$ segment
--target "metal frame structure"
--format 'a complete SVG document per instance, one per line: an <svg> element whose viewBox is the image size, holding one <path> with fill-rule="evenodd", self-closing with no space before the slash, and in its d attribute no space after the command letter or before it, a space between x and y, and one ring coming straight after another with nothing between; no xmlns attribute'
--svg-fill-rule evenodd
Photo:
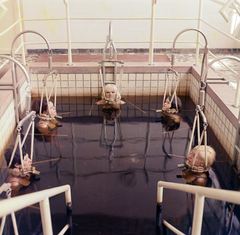
<svg viewBox="0 0 240 235"><path fill-rule="evenodd" d="M207 83L206 79L206 75L208 70L213 63L220 61L224 59L229 59L234 60L238 62L240 62L240 60L238 57L232 56L222 56L224 57L217 58L211 61L207 66L203 72L201 78L202 84L205 84L205 85L200 88L200 105L203 106L204 106L205 102L205 96L206 83ZM238 124L236 132L235 142L235 146L233 163L237 165L238 171L239 173L240 171L240 149L239 144L240 136L239 138L240 122L240 114L238 117ZM238 108L239 107L240 91L240 73L238 73L238 78L237 89L235 97L234 107Z"/></svg>
<svg viewBox="0 0 240 235"><path fill-rule="evenodd" d="M18 124L20 120L21 108L20 89L19 81L15 75L14 76L15 72L14 73L12 69L12 83L8 84L4 83L0 83L0 90L9 90L7 89L13 90L14 103L15 115L16 123ZM27 88L26 90L27 94L26 99L26 112L27 114L30 110L31 100L31 90L30 79L28 74L25 68L16 60L14 58L2 55L0 55L0 58L6 59L8 62L9 60L14 63L13 68L14 66L14 71L16 71L16 65L18 65L24 74L26 79L27 84Z"/></svg>
<svg viewBox="0 0 240 235"><path fill-rule="evenodd" d="M121 83L123 71L123 66L124 62L120 60L117 60L117 50L113 41L112 34L112 25L110 20L109 25L109 34L108 34L105 46L103 50L103 60L97 63L99 63L99 72L101 80L102 88L102 95L107 102L107 98L105 97L105 93L104 89L105 85L109 84L113 84L118 88L116 89L120 92L121 87ZM113 79L111 80L107 80L106 75L106 68L113 68ZM117 79L117 64L121 64L120 75L120 77L118 81ZM107 60L106 58L107 50L109 50L109 57Z"/></svg>
<svg viewBox="0 0 240 235"><path fill-rule="evenodd" d="M208 125L207 120L203 112L203 108L198 105L196 107L196 112L193 124L192 132L189 144L187 153L186 157L187 159L189 155L193 144L194 134L196 129L197 129L197 133L198 147L196 152L194 156L193 165L191 169L191 171L200 172L204 171L208 171L210 167L207 166L207 127ZM205 155L205 167L195 167L194 165L199 152L199 148L202 143L203 139L204 137ZM203 123L203 130L201 134L200 136L201 129L200 126L200 118L199 114L201 115ZM196 126L197 123L197 128Z"/></svg>
<svg viewBox="0 0 240 235"><path fill-rule="evenodd" d="M67 208L67 213L68 217L72 217L72 208L71 189L69 185L65 185L63 186L57 187L50 189L43 190L38 192L31 193L31 197L28 194L24 195L15 197L0 201L0 218L5 218L6 216L24 208L32 205L36 203L40 203L40 209L42 226L44 235L53 235L52 223L49 198L62 193L65 193L65 200ZM72 227L70 218L69 221L58 234L65 234L66 231ZM15 235L19 233L15 230Z"/></svg>
<svg viewBox="0 0 240 235"><path fill-rule="evenodd" d="M50 114L48 115L42 113L42 107L44 96L44 92L46 97L48 108L49 106L49 102L51 98L52 94L54 97L54 103L53 103L56 108L57 89L57 84L58 72L55 70L54 70L44 76L43 81L42 79L43 84L41 96L41 100L40 104L39 115L37 115L41 118L44 118L50 120L54 119L55 117ZM51 89L49 94L47 88L46 83L48 77L49 77L52 76L53 83ZM60 118L62 117L58 116L56 116Z"/></svg>
<svg viewBox="0 0 240 235"><path fill-rule="evenodd" d="M184 184L173 183L167 182L159 181L157 187L157 203L156 224L158 227L165 226L171 230L176 234L184 234L176 228L163 219L161 214L163 205L163 189L165 188L190 193L195 195L194 210L192 226L191 235L201 235L203 215L204 209L204 203L205 197L211 198L213 199L220 200L236 204L240 204L240 192L229 190L218 189L203 187Z"/></svg>
<svg viewBox="0 0 240 235"><path fill-rule="evenodd" d="M23 148L31 128L31 150L29 158L32 160L33 159L34 139L34 132L35 128L34 127L35 111L32 111L18 123L17 128L17 135L14 147L9 164L8 165L8 170L10 173L22 176L32 174L39 174L39 172L35 170L35 166L30 169L25 169L24 167L23 160L24 156L23 155L22 148ZM21 164L21 170L17 171L15 169L11 169L10 167L12 163L17 147L19 149ZM25 121L29 120L27 119L31 119L30 123L27 128L26 133L25 131L24 136L23 141L21 137L22 132L21 134L22 127Z"/></svg>

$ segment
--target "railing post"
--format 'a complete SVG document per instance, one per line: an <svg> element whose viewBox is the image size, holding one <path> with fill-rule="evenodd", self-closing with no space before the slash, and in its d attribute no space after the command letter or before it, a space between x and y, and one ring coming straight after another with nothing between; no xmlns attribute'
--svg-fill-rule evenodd
<svg viewBox="0 0 240 235"><path fill-rule="evenodd" d="M66 15L67 29L68 45L68 65L71 66L72 64L72 59L71 44L71 32L70 27L69 12L69 2L68 0L64 0L64 3L66 7Z"/></svg>
<svg viewBox="0 0 240 235"><path fill-rule="evenodd" d="M162 212L162 208L163 192L163 187L158 184L157 189L157 201L156 216L156 226L159 227L161 226L162 222L161 214Z"/></svg>
<svg viewBox="0 0 240 235"><path fill-rule="evenodd" d="M52 226L51 216L50 209L49 198L45 198L44 200L40 201L40 207L41 217L43 232L44 235L53 235Z"/></svg>
<svg viewBox="0 0 240 235"><path fill-rule="evenodd" d="M153 65L153 57L154 41L154 31L155 15L155 7L157 0L152 0L151 16L151 22L150 37L150 41L149 56L149 65Z"/></svg>
<svg viewBox="0 0 240 235"><path fill-rule="evenodd" d="M200 64L199 63L198 60L199 62L199 39L200 41L199 37L199 33L197 33L196 49L195 64L196 65ZM199 6L198 21L198 29L201 30L201 23L202 7L202 0L199 1Z"/></svg>
<svg viewBox="0 0 240 235"><path fill-rule="evenodd" d="M234 107L238 108L239 104L240 94L240 72L238 72L238 76L237 85L236 92L235 96ZM239 64L239 68L240 70L240 66Z"/></svg>
<svg viewBox="0 0 240 235"><path fill-rule="evenodd" d="M20 21L19 20L20 28L20 32L24 31L23 30L22 23L22 18L20 1L19 0L17 1L18 11L18 17ZM25 67L26 63L25 48L24 43L23 36L21 36L21 40L22 54L22 63Z"/></svg>
<svg viewBox="0 0 240 235"><path fill-rule="evenodd" d="M194 213L193 218L192 231L192 235L201 235L202 223L204 207L204 203L205 197L201 195L198 194L200 193L196 193L195 196Z"/></svg>

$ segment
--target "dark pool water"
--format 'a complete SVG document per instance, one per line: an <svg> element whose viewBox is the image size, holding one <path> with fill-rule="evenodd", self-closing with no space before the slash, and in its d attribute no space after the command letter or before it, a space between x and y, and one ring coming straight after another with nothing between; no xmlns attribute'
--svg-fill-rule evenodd
<svg viewBox="0 0 240 235"><path fill-rule="evenodd" d="M162 108L162 97L127 97L127 103L121 107L121 112L115 124L105 123L102 113L101 108L96 105L92 105L93 98L58 98L57 112L64 117L59 122L60 126L50 139L44 140L39 136L35 137L34 158L34 165L40 173L27 192L38 191L67 184L71 185L73 207L72 214L72 230L67 234L162 234L161 230L155 226L156 215L157 181L173 182L185 184L184 179L175 177L182 173L177 164L183 164L191 134L191 128L195 113L195 106L189 98L182 96L183 110L180 114L183 120L181 124L170 132L168 126L163 125L160 119L161 115L153 110ZM163 217L187 235L191 230L193 203L193 197L186 193L169 190L164 190ZM240 234L238 217L239 209L236 205L230 221L230 225L223 231L232 206L225 203L208 199L205 204L205 208L202 234ZM211 175L214 187L219 187L238 191L238 178L227 161L228 157L209 128L208 133L208 144L213 146L217 153L217 161L213 166ZM19 234L42 234L39 208L30 207L16 213L19 226ZM50 199L54 235L58 233L68 220L65 207L64 195L60 195ZM11 234L11 222L9 217L5 229L5 234ZM8 177L2 168L2 176ZM173 234L170 230L167 234Z"/></svg>

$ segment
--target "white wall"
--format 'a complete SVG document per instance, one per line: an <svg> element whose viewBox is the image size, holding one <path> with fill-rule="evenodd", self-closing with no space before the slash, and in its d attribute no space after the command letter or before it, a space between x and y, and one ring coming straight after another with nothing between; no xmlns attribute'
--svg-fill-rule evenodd
<svg viewBox="0 0 240 235"><path fill-rule="evenodd" d="M109 21L112 20L113 34L113 39L117 48L149 48L151 7L152 0L69 0L70 25L71 31L72 48L103 48L105 44L108 33ZM65 5L63 0L20 0L22 6L23 18L25 19L24 30L35 30L44 35L49 41L53 49L67 48L67 31L65 18L66 14ZM174 39L178 32L186 28L197 28L198 24L197 20L199 12L199 0L157 0L155 11L155 15L157 19L155 22L154 40L159 41L154 44L154 48L171 48ZM219 12L222 6L209 0L202 0L202 19L227 33L230 33L230 24L228 24ZM238 48L239 44L230 39L207 26L201 22L201 29L206 35L208 40L209 48ZM196 40L196 32L192 31L183 34L177 41L176 47L181 48L196 48L194 43L189 44L181 43L181 41L189 41L191 42ZM26 35L27 40L34 42L44 42L39 36L32 34ZM46 45L44 43L40 45L28 45L27 48L32 49L45 49ZM0 38L0 42L10 43L12 35L8 35ZM0 20L2 22L9 19L13 16L7 13L4 19ZM7 2L16 7L16 0L10 0ZM228 0L220 0L224 3ZM138 18L132 21L131 18ZM50 19L43 21L41 19Z"/></svg>

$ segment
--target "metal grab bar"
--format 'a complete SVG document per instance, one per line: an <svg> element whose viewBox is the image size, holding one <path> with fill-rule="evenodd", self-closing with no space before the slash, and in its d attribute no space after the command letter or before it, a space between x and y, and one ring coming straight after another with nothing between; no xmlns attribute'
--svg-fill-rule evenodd
<svg viewBox="0 0 240 235"><path fill-rule="evenodd" d="M40 208L41 218L43 230L43 234L48 235L52 235L53 233L52 227L51 216L49 201L49 198L59 194L65 192L65 198L67 207L68 215L70 214L71 216L71 208L72 204L71 197L71 190L70 185L66 185L58 187L44 190L25 195L19 196L13 198L2 200L0 202L0 218L1 218L10 214L14 212L39 202L40 204ZM67 230L65 229L69 226L64 226L63 230ZM62 234L62 232L59 233Z"/></svg>
<svg viewBox="0 0 240 235"><path fill-rule="evenodd" d="M156 220L158 226L160 226L160 218L159 214L160 214L162 210L163 194L163 188L164 188L181 191L193 194L195 194L194 211L192 226L192 235L201 235L202 221L203 218L204 202L205 197L228 202L235 204L240 204L240 192L228 190L219 189L203 187L184 184L175 183L159 181L157 187L157 216ZM176 232L177 231L179 232L176 234L182 234L182 233L171 225L170 225L165 221L163 220L164 225L171 229L172 226Z"/></svg>
<svg viewBox="0 0 240 235"><path fill-rule="evenodd" d="M214 59L210 62L209 63L206 67L201 76L201 81L206 84L207 80L206 75L208 70L212 64L218 61L225 59L229 59L236 60L238 62L240 62L240 59L238 57L232 56L225 56L218 58ZM239 104L240 92L240 85L239 76L240 72L238 75L238 80L236 92L234 104L234 107L238 108ZM200 104L204 104L204 100L202 100L201 102L200 100ZM203 98L204 99L204 95Z"/></svg>
<svg viewBox="0 0 240 235"><path fill-rule="evenodd" d="M179 36L183 33L187 31L192 31L190 30L197 31L199 33L201 33L205 41L204 53L202 62L201 71L201 76L203 72L205 67L207 66L208 61L207 57L208 53L208 44L207 39L205 35L201 30L193 28L187 28L189 29L185 29L179 32L176 36L173 43L172 50L173 51L174 51L176 42ZM174 66L175 60L174 56L176 55L172 54L172 58L171 62L172 66ZM207 76L207 75L208 74L204 75Z"/></svg>
<svg viewBox="0 0 240 235"><path fill-rule="evenodd" d="M10 86L10 89L12 89L14 94L14 101L15 117L17 125L19 122L19 108L21 112L21 102L18 84L17 83L16 76L12 70L12 83L10 84L0 84L0 91L2 89L4 89L4 87L2 88L1 86L6 86ZM30 111L31 101L31 91L30 78L26 70L21 64L20 62L13 58L8 56L0 55L0 59L1 58L8 60L9 60L14 63L13 67L17 65L18 65L20 69L21 69L25 76L27 84L26 93L27 91L26 100L26 112L28 112ZM9 90L9 87L6 87L5 88L5 89L8 88Z"/></svg>

